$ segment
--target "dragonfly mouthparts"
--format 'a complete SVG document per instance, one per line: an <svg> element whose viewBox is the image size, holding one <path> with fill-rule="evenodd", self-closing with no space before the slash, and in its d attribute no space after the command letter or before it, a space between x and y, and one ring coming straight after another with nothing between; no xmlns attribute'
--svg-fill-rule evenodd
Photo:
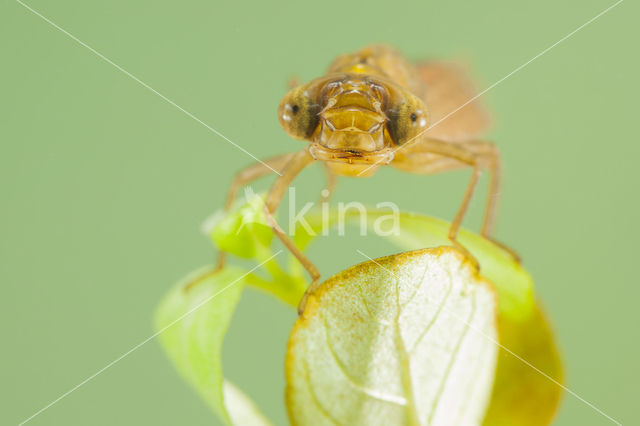
<svg viewBox="0 0 640 426"><path fill-rule="evenodd" d="M351 155L357 155L374 152L385 148L385 123L389 120L382 108L384 101L388 96L387 89L367 78L360 76L348 74L341 74L334 80L327 83L322 92L323 106L319 113L320 123L320 131L316 136L316 142L328 149L335 150L340 150Z"/></svg>

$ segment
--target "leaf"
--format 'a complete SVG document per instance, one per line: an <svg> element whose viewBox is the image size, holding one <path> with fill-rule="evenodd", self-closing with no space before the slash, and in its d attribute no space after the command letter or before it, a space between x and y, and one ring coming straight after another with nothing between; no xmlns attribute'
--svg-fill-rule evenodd
<svg viewBox="0 0 640 426"><path fill-rule="evenodd" d="M250 424L263 425L268 423L246 396L232 385L223 379L221 352L223 341L233 313L238 302L244 286L243 279L245 271L235 268L227 268L215 273L200 271L193 274L174 287L160 304L155 317L155 326L163 346L179 372L198 392L219 417L227 424L246 425ZM186 292L185 285L200 277L205 277Z"/></svg>
<svg viewBox="0 0 640 426"><path fill-rule="evenodd" d="M562 395L562 388L548 378L550 377L560 384L563 380L562 364L555 345L551 330L543 312L539 308L525 321L514 321L504 317L499 318L500 341L504 348L500 348L495 383L490 405L484 423L488 426L534 426L551 424ZM517 354L519 358L515 357L513 353ZM523 360L535 367L526 364ZM535 369L542 371L544 375Z"/></svg>
<svg viewBox="0 0 640 426"><path fill-rule="evenodd" d="M484 426L536 426L550 424L558 408L562 394L563 368L552 332L540 306L535 299L533 280L520 264L502 248L481 237L463 229L460 233L460 241L477 257L481 268L480 273L494 285L498 295L498 331L500 348L495 381L490 404ZM401 233L393 239L407 249L445 243L449 223L424 216L402 213L401 218Z"/></svg>
<svg viewBox="0 0 640 426"><path fill-rule="evenodd" d="M510 253L494 243L468 230L460 229L459 240L478 260L481 266L483 276L490 280L495 286L499 296L499 308L501 315L506 315L515 320L525 320L536 311L536 303L532 279L519 263L515 261ZM255 196L229 214L221 214L213 221L211 234L215 243L222 249L242 257L254 257L258 260L265 259L268 255L257 256L271 243L272 231L267 227L262 210L262 198ZM450 224L446 221L423 215L372 208L367 208L364 222L370 231L379 233L380 224L397 222L397 233L386 232L386 237L400 246L408 250L452 244L447 236ZM332 227L351 223L359 225L361 220L360 211L356 209L333 208L328 211L312 210L296 228L293 237L296 244L302 249L308 246L316 235L320 235L325 227ZM301 297L294 294L301 286L289 284L281 275L271 288L274 295L281 297L280 293L287 294L286 303L290 303ZM291 281L298 285L302 278L297 260L289 272ZM281 292L278 286L286 286L287 290Z"/></svg>
<svg viewBox="0 0 640 426"><path fill-rule="evenodd" d="M466 229L460 229L459 240L477 259L481 267L481 274L494 284L499 296L499 312L516 320L528 318L536 309L533 281L530 276L512 256L509 252L492 242ZM377 221L390 220L392 216L397 220L397 233L390 233L385 237L407 250L452 245L447 235L451 223L428 216L411 213L397 212L394 217L389 210L369 208L366 213L366 224L369 229L375 231ZM305 218L317 235L324 224L336 225L342 222L358 224L361 219L359 212L352 209L342 213L334 210L329 213L329 218L323 220L321 213L315 212ZM296 235L300 243L308 244L311 238L306 231L296 228Z"/></svg>
<svg viewBox="0 0 640 426"><path fill-rule="evenodd" d="M479 277L457 251L451 248L437 248L404 253L357 265L329 279L309 298L306 309L293 328L289 342L286 365L287 381L287 402L290 418L294 425L346 424L351 425L420 425L479 424L483 418L490 396L497 354L496 309L495 293L491 285Z"/></svg>
<svg viewBox="0 0 640 426"><path fill-rule="evenodd" d="M223 387L225 399L225 404L233 425L246 426L269 426L271 424L264 416L255 405L243 392L230 382L225 380Z"/></svg>
<svg viewBox="0 0 640 426"><path fill-rule="evenodd" d="M497 293L498 311L499 342L502 346L496 372L496 380L485 425L540 425L549 423L556 412L563 390L556 382L562 383L563 369L550 328L536 300L533 282L530 276L506 250L486 239L462 228L459 234L460 241L478 260L481 266L481 275L492 283ZM451 245L447 235L450 223L423 215L396 212L395 216L389 210L368 208L365 220L366 225L375 232L377 223L397 221L397 234L386 234L388 238L407 250L433 246ZM351 210L343 211L333 209L323 218L322 212L312 211L305 218L311 232L301 225L296 230L294 239L301 248L306 247L326 227L352 222L359 225L361 217L358 211ZM303 279L298 268L292 267L288 276L277 273L273 282L257 283L262 288L294 306L301 295ZM238 238L235 244L252 244L251 237L243 234L233 235L229 239ZM552 380L537 372L531 365L547 374ZM527 361L530 365L517 358L514 354Z"/></svg>
<svg viewBox="0 0 640 426"><path fill-rule="evenodd" d="M254 194L243 204L236 205L230 212L220 211L212 216L205 225L213 242L222 250L243 258L249 258L256 257L259 253L270 245L274 235L267 223L263 210L264 201L262 196Z"/></svg>

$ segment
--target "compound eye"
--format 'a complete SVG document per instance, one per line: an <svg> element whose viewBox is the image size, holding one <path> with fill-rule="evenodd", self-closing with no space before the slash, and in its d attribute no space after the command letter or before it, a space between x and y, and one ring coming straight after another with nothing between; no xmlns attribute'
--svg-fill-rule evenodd
<svg viewBox="0 0 640 426"><path fill-rule="evenodd" d="M404 98L398 103L389 107L386 111L389 121L387 127L390 135L394 142L399 145L403 144L418 136L428 128L428 115L424 106L418 98L413 97Z"/></svg>
<svg viewBox="0 0 640 426"><path fill-rule="evenodd" d="M312 100L310 95L302 88L296 88L285 95L280 104L278 112L279 120L281 125L286 132L293 137L299 139L309 139L313 134L319 122L318 115L321 109L320 105Z"/></svg>

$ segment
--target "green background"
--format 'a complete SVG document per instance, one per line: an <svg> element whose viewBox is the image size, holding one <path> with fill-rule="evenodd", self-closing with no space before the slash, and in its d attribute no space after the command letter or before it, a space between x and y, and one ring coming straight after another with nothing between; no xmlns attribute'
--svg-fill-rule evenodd
<svg viewBox="0 0 640 426"><path fill-rule="evenodd" d="M16 2L4 0L0 6L0 424L17 424L152 334L151 319L156 304L173 283L198 266L213 262L214 250L198 229L203 219L220 207L233 172L254 160ZM489 137L502 149L505 176L497 237L520 252L555 326L568 371L567 387L624 424L638 423L637 388L639 380L638 275L638 110L637 6L628 0L493 89L485 97L496 120ZM472 65L480 88L490 85L612 4L608 1L358 2L258 2L56 1L31 0L29 5L259 158L303 148L279 128L275 109L290 76L306 80L322 74L332 57L376 41L393 44L412 58L458 58ZM216 422L211 412L176 374L157 342L152 340L32 420L29 425L204 424ZM226 342L224 358L227 375L248 393L276 424L285 424L283 362L287 333L295 318L295 312L267 296L251 291L244 295ZM468 177L467 171L431 177L412 176L388 169L367 180L342 180L335 201L394 201L402 208L452 219ZM346 237L322 237L309 253L326 277L363 259L356 248L373 257L391 253L394 248L374 237L359 237L356 229ZM567 393L556 424L606 425L611 423L587 405ZM295 182L299 193L314 198L324 182L316 166ZM466 225L477 230L484 201L478 196ZM266 190L271 177L255 186Z"/></svg>

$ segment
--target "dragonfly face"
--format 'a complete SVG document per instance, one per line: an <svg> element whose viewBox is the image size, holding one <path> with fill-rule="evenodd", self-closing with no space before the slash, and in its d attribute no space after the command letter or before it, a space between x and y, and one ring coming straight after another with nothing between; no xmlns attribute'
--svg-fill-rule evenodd
<svg viewBox="0 0 640 426"><path fill-rule="evenodd" d="M426 111L422 101L404 89L390 82L362 74L348 74L336 74L318 79L290 91L280 103L279 112L280 123L291 136L311 142L310 152L317 160L352 164L379 163L382 156L384 165L393 159L393 148L403 143L426 128L427 124Z"/></svg>
<svg viewBox="0 0 640 426"><path fill-rule="evenodd" d="M384 87L359 76L345 76L345 78L327 83L322 91L323 107L319 114L319 129L313 140L323 147L332 150L339 150L357 154L364 154L378 151L391 145L387 136L385 139L385 125L388 119L382 108L389 98L388 92Z"/></svg>

